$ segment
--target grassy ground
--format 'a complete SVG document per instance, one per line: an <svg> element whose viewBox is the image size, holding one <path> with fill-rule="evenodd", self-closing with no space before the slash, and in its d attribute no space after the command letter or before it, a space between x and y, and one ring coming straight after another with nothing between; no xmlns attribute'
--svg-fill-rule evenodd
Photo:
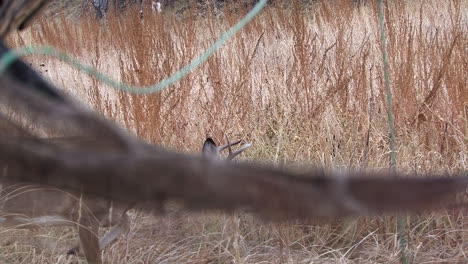
<svg viewBox="0 0 468 264"><path fill-rule="evenodd" d="M268 160L277 164L296 163L330 168L383 169L389 167L389 140L376 6L370 4L357 7L348 1L325 1L312 5L309 9L269 7L254 21L197 70L159 94L140 96L120 92L56 60L44 57L27 58L44 76L145 140L185 152L199 152L204 138L209 135L219 142L227 135L232 139L242 138L255 144L242 157L251 160ZM396 124L398 170L407 173L453 172L467 170L468 122L468 63L467 59L468 3L462 0L392 1L386 6L388 43ZM163 218L134 210L131 233L104 251L104 259L110 263L398 263L400 250L396 238L396 221L394 216L366 217L321 223L290 222L277 224L265 223L245 213L230 216L219 213L188 214L172 208ZM31 30L10 37L9 45L44 44L56 46L118 80L129 84L150 85L162 80L188 63L216 40L221 33L239 20L239 14L225 13L223 17L177 16L173 13L147 14L142 21L135 10L124 17L110 16L108 21L96 22L94 18L68 19L62 16L41 19ZM408 254L413 263L465 263L468 252L468 215L466 209L419 215L407 215ZM0 263L51 263L76 262L77 258L67 258L62 253L76 241L69 229L38 230L32 239L31 231L1 230L0 235L5 238L0 249Z"/></svg>

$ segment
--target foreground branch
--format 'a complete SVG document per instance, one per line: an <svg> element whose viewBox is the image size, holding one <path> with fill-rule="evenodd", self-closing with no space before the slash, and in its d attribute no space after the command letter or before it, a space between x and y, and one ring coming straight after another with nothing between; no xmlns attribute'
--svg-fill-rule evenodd
<svg viewBox="0 0 468 264"><path fill-rule="evenodd" d="M147 202L159 203L169 200L179 201L190 209L216 209L229 210L245 208L264 217L271 218L285 218L338 217L350 215L375 214L388 211L433 209L441 206L456 193L465 189L468 183L467 176L453 177L396 178L389 175L366 175L356 176L348 175L338 178L319 171L304 174L300 174L252 164L234 164L170 152L156 147L142 146L143 151L135 155L65 150L51 145L46 142L22 140L1 140L0 163L8 168L2 177L2 181L20 181L40 183L77 192L83 190L90 194L124 203Z"/></svg>

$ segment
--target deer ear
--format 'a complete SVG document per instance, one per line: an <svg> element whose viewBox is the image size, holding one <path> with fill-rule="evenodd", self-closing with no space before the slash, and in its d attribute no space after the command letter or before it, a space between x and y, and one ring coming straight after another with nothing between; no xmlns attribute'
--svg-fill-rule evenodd
<svg viewBox="0 0 468 264"><path fill-rule="evenodd" d="M218 157L218 148L216 144L211 137L208 137L204 142L202 150L203 156L207 157L214 158Z"/></svg>

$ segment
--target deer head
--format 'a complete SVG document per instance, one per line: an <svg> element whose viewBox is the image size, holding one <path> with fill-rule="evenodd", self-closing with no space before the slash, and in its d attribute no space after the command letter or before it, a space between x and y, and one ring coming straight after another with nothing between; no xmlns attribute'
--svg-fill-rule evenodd
<svg viewBox="0 0 468 264"><path fill-rule="evenodd" d="M211 137L208 137L205 141L202 148L202 152L203 156L214 160L218 160L222 158L221 157L220 153L227 148L229 152L229 153L226 159L227 160L229 161L233 159L238 155L247 149L253 145L249 143L244 144L241 148L233 152L232 150L232 146L236 145L242 142L241 141L241 140L236 141L232 143L231 143L227 137L226 138L227 144L218 147L217 145Z"/></svg>

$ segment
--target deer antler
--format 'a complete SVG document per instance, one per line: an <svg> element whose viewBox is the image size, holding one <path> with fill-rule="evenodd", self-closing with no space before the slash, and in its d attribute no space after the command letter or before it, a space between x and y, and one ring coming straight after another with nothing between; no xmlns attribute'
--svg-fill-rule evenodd
<svg viewBox="0 0 468 264"><path fill-rule="evenodd" d="M253 145L251 143L247 143L242 146L241 148L234 152L232 150L232 146L235 145L239 144L242 140L239 140L231 144L227 135L225 135L225 136L227 143L228 144L221 146L223 147L219 147L219 153L227 147L229 152L228 157L225 159L230 160L232 160L238 155Z"/></svg>

